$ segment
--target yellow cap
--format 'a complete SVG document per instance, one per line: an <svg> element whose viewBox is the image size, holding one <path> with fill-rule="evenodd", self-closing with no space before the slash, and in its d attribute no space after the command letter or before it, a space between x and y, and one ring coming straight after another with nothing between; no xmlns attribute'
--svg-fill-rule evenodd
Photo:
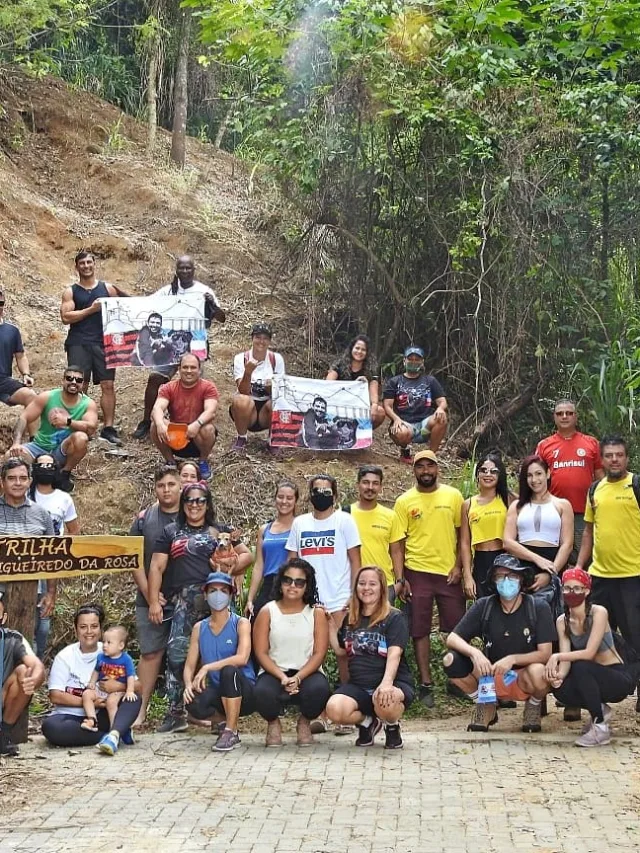
<svg viewBox="0 0 640 853"><path fill-rule="evenodd" d="M438 465L438 461L436 455L433 451L429 449L419 451L414 457L413 462L414 465L419 461L423 459L428 459Z"/></svg>

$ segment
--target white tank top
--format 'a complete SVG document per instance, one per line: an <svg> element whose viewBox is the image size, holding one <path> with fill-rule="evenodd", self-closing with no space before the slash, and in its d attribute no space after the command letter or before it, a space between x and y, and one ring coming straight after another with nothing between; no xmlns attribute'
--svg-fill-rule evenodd
<svg viewBox="0 0 640 853"><path fill-rule="evenodd" d="M524 505L517 516L517 538L520 543L536 541L547 543L551 546L559 546L562 522L560 514L553 500L543 504L537 504L529 503Z"/></svg>
<svg viewBox="0 0 640 853"><path fill-rule="evenodd" d="M290 614L283 614L276 601L271 601L266 605L270 615L269 648L269 656L282 671L299 670L309 659L313 653L314 643L314 608L306 605L300 613Z"/></svg>

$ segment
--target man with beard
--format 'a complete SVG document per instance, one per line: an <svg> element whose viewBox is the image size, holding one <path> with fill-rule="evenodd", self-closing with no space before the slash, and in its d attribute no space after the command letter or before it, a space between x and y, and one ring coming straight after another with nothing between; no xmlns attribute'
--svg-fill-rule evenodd
<svg viewBox="0 0 640 853"><path fill-rule="evenodd" d="M436 378L424 372L424 351L421 347L411 346L404 350L404 372L389 379L385 385L383 396L384 411L390 419L389 434L393 442L401 448L401 460L411 465L411 455L410 444L415 443L428 443L431 450L437 452L446 432L447 424L447 401L442 387Z"/></svg>
<svg viewBox="0 0 640 853"><path fill-rule="evenodd" d="M620 435L610 435L600 441L600 451L605 477L589 490L585 511L585 526L576 568L583 568L589 559L594 558L588 571L593 579L590 599L592 603L606 607L612 629L619 630L626 642L640 655L640 509L640 476L629 472L627 443ZM640 694L636 706L636 712L640 713Z"/></svg>
<svg viewBox="0 0 640 853"><path fill-rule="evenodd" d="M98 423L96 403L81 390L83 383L83 371L81 366L72 364L64 370L62 388L41 392L23 411L14 429L13 444L7 455L21 457L31 463L43 455L51 455L59 467L58 487L67 492L72 492L74 485L74 480L71 472L86 454L90 437L95 433ZM28 425L40 419L40 426L32 441L21 444Z"/></svg>
<svg viewBox="0 0 640 853"><path fill-rule="evenodd" d="M149 316L146 325L140 330L136 344L135 356L140 365L149 367L170 365L173 355L173 348L170 340L165 337L162 332L162 315L154 311Z"/></svg>
<svg viewBox="0 0 640 853"><path fill-rule="evenodd" d="M313 399L312 405L305 414L302 426L301 437L302 445L310 449L335 449L339 443L339 435L337 426L327 418L327 402L322 397L318 396Z"/></svg>
<svg viewBox="0 0 640 853"><path fill-rule="evenodd" d="M83 375L83 393L87 393L90 379L101 387L101 406L103 414L103 426L99 437L114 446L122 445L114 425L116 401L115 388L115 369L106 368L100 299L128 295L115 286L96 279L94 255L83 250L75 256L75 264L79 279L78 283L64 290L60 312L62 322L70 327L65 345L69 365L79 365Z"/></svg>
<svg viewBox="0 0 640 853"><path fill-rule="evenodd" d="M440 631L448 634L463 617L465 610L465 597L460 583L461 577L458 541L463 497L457 489L438 482L438 460L432 450L421 450L415 455L414 468L416 486L399 496L395 504L395 511L400 521L404 537L400 554L394 554L394 576L405 578L405 595L411 597L410 614L410 633L414 643L415 655L420 677L419 697L426 708L433 708L435 703L430 670L430 639L434 600L437 605Z"/></svg>

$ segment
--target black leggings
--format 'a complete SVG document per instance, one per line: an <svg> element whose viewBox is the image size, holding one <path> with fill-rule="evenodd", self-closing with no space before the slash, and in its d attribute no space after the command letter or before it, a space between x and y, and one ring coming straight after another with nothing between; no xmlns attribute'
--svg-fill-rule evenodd
<svg viewBox="0 0 640 853"><path fill-rule="evenodd" d="M222 698L242 698L240 716L247 716L255 711L254 698L254 685L236 666L226 665L220 672L220 679L219 686L214 686L209 682L201 694L195 694L194 701L187 706L187 710L195 719L207 719L216 713L225 714Z"/></svg>
<svg viewBox="0 0 640 853"><path fill-rule="evenodd" d="M50 714L45 717L42 722L42 733L49 743L54 746L69 747L95 746L105 734L111 730L116 730L121 735L128 730L136 719L141 709L141 698L137 696L135 701L121 701L118 707L114 721L113 726L109 725L108 714L104 708L97 709L98 730L91 731L80 727L84 719L84 714L76 715L60 713Z"/></svg>
<svg viewBox="0 0 640 853"><path fill-rule="evenodd" d="M622 664L602 665L592 661L579 660L571 662L571 668L567 677L559 688L553 690L554 696L566 706L585 708L596 722L602 722L603 718L601 706L604 703L615 703L623 701L634 689L633 681L626 667Z"/></svg>
<svg viewBox="0 0 640 853"><path fill-rule="evenodd" d="M275 720L282 714L284 705L293 704L298 705L301 715L309 719L316 719L325 708L331 692L325 675L320 672L314 672L301 681L299 693L291 695L285 691L279 679L268 673L264 672L258 678L255 687L255 699L256 709L263 718L270 722ZM297 670L289 670L284 673L291 678L296 674Z"/></svg>
<svg viewBox="0 0 640 853"><path fill-rule="evenodd" d="M473 578L476 584L476 598L478 598L492 594L492 587L488 580L490 578L494 560L498 555L505 553L502 549L490 551L475 551L474 555L472 571Z"/></svg>

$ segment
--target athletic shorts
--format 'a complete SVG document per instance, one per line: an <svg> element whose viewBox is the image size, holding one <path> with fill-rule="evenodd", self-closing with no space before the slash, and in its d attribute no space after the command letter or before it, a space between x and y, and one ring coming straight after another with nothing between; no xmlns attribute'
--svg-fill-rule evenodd
<svg viewBox="0 0 640 853"><path fill-rule="evenodd" d="M429 439L430 433L431 431L430 422L432 415L431 415L424 419L414 423L407 421L403 421L414 430L413 431L411 442L417 444L426 443ZM389 429L389 433L391 436L391 427L394 425L391 422Z"/></svg>
<svg viewBox="0 0 640 853"><path fill-rule="evenodd" d="M418 639L428 636L431 632L434 601L437 605L439 620L439 630L446 633L452 631L465 614L465 599L461 584L447 584L447 576L405 568L405 577L410 582L411 594L409 611L410 617L409 622L411 638Z"/></svg>
<svg viewBox="0 0 640 853"><path fill-rule="evenodd" d="M248 427L248 431L253 432L261 432L269 429L269 426L263 427L259 421L259 413L266 403L270 402L270 400L257 400L253 400L256 410L256 418ZM233 421L232 408L229 405L229 415Z"/></svg>
<svg viewBox="0 0 640 853"><path fill-rule="evenodd" d="M148 606L136 605L136 625L139 648L141 654L149 654L166 649L171 628L171 618L164 621L159 625L149 620L149 610Z"/></svg>
<svg viewBox="0 0 640 853"><path fill-rule="evenodd" d="M494 678L495 684L496 694L499 699L506 699L516 701L526 701L530 698L530 694L525 692L519 685L519 679L517 679L508 686L504 684L502 674L496 674Z"/></svg>
<svg viewBox="0 0 640 853"><path fill-rule="evenodd" d="M1 402L7 405L16 405L10 402L10 398L19 390L28 386L12 377L4 377L0 379L0 402Z"/></svg>
<svg viewBox="0 0 640 853"><path fill-rule="evenodd" d="M102 345L96 343L84 344L79 344L73 343L66 346L68 365L75 365L82 369L86 383L93 377L93 385L98 384L104 381L113 381L115 378L115 369L108 369L106 366L104 349Z"/></svg>
<svg viewBox="0 0 640 853"><path fill-rule="evenodd" d="M358 710L365 716L369 716L374 714L373 700L373 691L370 692L366 689L351 683L337 685L332 695L345 695L353 699L357 704ZM395 681L393 686L398 688L402 691L404 698L404 705L406 710L410 706L413 700L415 693L413 686L407 683Z"/></svg>
<svg viewBox="0 0 640 853"><path fill-rule="evenodd" d="M57 466L61 468L66 464L67 457L65 453L62 449L62 444L66 438L54 450L47 450L42 448L34 441L27 442L27 443L21 446L36 460L43 455L48 455L52 456Z"/></svg>
<svg viewBox="0 0 640 853"><path fill-rule="evenodd" d="M183 448L179 450L173 450L173 455L179 459L200 459L200 451L199 449L193 440L189 440L188 444ZM219 434L217 427L214 427L216 441Z"/></svg>

